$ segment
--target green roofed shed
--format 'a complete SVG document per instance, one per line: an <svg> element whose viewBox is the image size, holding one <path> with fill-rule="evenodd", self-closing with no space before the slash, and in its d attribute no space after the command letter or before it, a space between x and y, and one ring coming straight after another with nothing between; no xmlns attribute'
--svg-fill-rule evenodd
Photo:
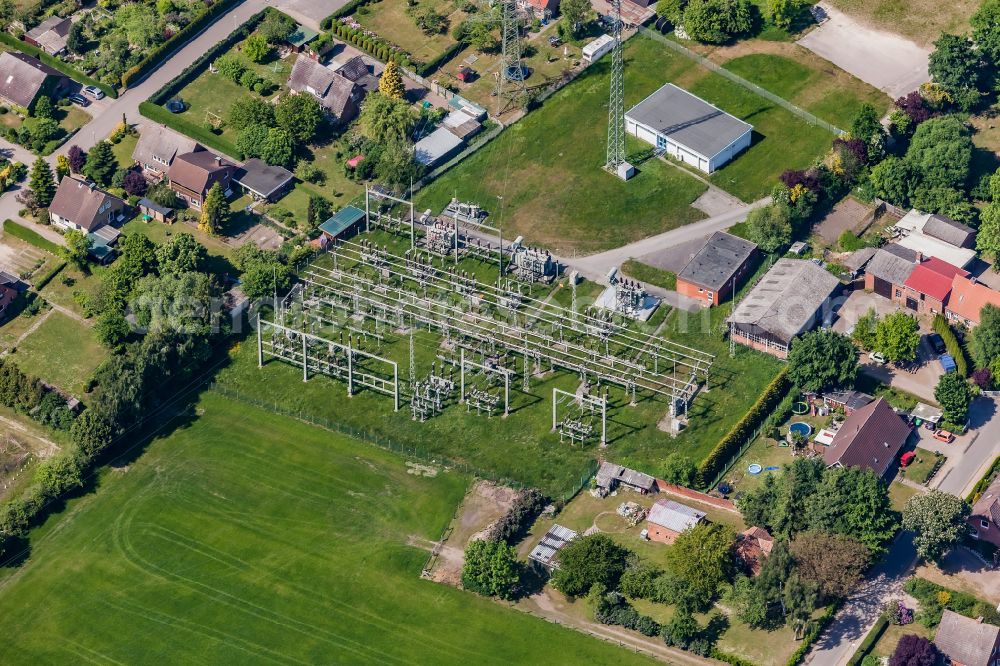
<svg viewBox="0 0 1000 666"><path fill-rule="evenodd" d="M336 238L350 229L365 219L365 211L353 206L348 205L339 211L320 225L320 230L325 234L331 238Z"/></svg>
<svg viewBox="0 0 1000 666"><path fill-rule="evenodd" d="M286 41L297 50L301 50L304 46L319 36L318 32L311 29L300 24L296 24L295 29L287 36Z"/></svg>

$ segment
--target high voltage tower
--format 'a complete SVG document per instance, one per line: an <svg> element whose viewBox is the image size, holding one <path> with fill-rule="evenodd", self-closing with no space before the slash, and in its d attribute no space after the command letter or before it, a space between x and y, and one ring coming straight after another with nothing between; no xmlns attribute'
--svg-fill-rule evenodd
<svg viewBox="0 0 1000 666"><path fill-rule="evenodd" d="M622 31L621 8L620 0L612 0L612 24L611 35L613 40L612 53L612 65L610 85L607 152L605 169L625 180L634 175L634 168L625 160L625 121L624 98L624 64L621 35Z"/></svg>
<svg viewBox="0 0 1000 666"><path fill-rule="evenodd" d="M501 17L502 51L501 66L496 75L497 81L497 115L500 115L524 99L526 92L525 80L528 76L522 60L520 27L517 15L516 0L501 0Z"/></svg>

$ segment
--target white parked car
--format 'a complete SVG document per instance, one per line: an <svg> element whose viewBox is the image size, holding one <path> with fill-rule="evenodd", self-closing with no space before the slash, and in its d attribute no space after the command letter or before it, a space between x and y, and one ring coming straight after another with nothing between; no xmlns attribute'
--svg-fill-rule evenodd
<svg viewBox="0 0 1000 666"><path fill-rule="evenodd" d="M92 85L82 87L82 92L92 97L97 100L103 99L105 97L105 93L97 87Z"/></svg>
<svg viewBox="0 0 1000 666"><path fill-rule="evenodd" d="M884 365L887 361L886 357L882 354L878 352L871 352L868 356L871 361L879 365Z"/></svg>

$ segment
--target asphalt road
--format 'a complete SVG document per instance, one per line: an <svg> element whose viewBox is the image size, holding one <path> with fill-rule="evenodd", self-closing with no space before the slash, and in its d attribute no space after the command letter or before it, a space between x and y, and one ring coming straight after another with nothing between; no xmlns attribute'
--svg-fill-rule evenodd
<svg viewBox="0 0 1000 666"><path fill-rule="evenodd" d="M975 429L973 441L964 452L947 453L955 462L937 484L937 489L965 498L1000 453L1000 419L997 415L996 403L990 398L977 398L970 409L970 426Z"/></svg>

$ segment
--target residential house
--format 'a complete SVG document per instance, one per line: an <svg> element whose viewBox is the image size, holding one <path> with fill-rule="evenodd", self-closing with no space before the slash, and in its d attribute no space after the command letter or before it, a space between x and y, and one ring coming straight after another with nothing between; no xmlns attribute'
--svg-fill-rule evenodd
<svg viewBox="0 0 1000 666"><path fill-rule="evenodd" d="M596 486L608 492L616 490L620 485L644 494L656 492L657 488L656 481L652 476L606 461L601 463L595 478Z"/></svg>
<svg viewBox="0 0 1000 666"><path fill-rule="evenodd" d="M19 293L17 289L6 284L0 284L0 320L5 319L10 313L11 306L13 305L16 300Z"/></svg>
<svg viewBox="0 0 1000 666"><path fill-rule="evenodd" d="M553 17L558 14L560 2L560 0L519 0L517 4L518 8L535 16L540 19L545 19Z"/></svg>
<svg viewBox="0 0 1000 666"><path fill-rule="evenodd" d="M739 535L736 545L736 554L739 561L754 576L759 574L764 560L770 555L774 544L774 539L766 529L754 526L747 529Z"/></svg>
<svg viewBox="0 0 1000 666"><path fill-rule="evenodd" d="M557 556L559 551L578 536L578 532L554 523L545 534L537 545L533 548L528 557L532 561L551 571L559 567Z"/></svg>
<svg viewBox="0 0 1000 666"><path fill-rule="evenodd" d="M756 244L724 232L718 231L711 236L706 243L691 259L677 275L676 289L679 294L696 299L703 306L717 305L732 294L736 285L740 284L750 270L757 253Z"/></svg>
<svg viewBox="0 0 1000 666"><path fill-rule="evenodd" d="M918 261L913 270L902 284L895 284L893 288L893 301L920 315L932 316L944 313L944 307L951 291L952 281L955 276L968 277L968 272L934 257L925 258L918 256Z"/></svg>
<svg viewBox="0 0 1000 666"><path fill-rule="evenodd" d="M831 317L830 299L839 288L839 279L812 261L782 258L778 260L738 304L728 320L731 326L730 333L735 341L780 358L786 359L793 339Z"/></svg>
<svg viewBox="0 0 1000 666"><path fill-rule="evenodd" d="M62 96L69 84L69 79L60 72L30 56L15 51L3 51L0 55L0 100L7 104L31 111L38 96L47 95L54 99Z"/></svg>
<svg viewBox="0 0 1000 666"><path fill-rule="evenodd" d="M661 499L653 504L647 516L647 535L650 540L668 544L672 544L681 533L695 526L704 520L707 515L703 512L671 500Z"/></svg>
<svg viewBox="0 0 1000 666"><path fill-rule="evenodd" d="M24 34L24 41L41 49L50 55L55 56L61 54L66 51L67 40L72 24L71 18L63 18L54 15L47 18L39 24Z"/></svg>
<svg viewBox="0 0 1000 666"><path fill-rule="evenodd" d="M65 176L60 182L55 195L49 207L50 221L55 225L64 229L81 231L90 234L107 225L124 220L127 205L125 201L99 188L93 183L71 176Z"/></svg>
<svg viewBox="0 0 1000 666"><path fill-rule="evenodd" d="M189 203L193 208L200 209L210 189L217 183L228 197L231 193L232 179L236 168L234 164L211 152L202 150L179 155L175 157L167 172L169 187L176 192L185 203Z"/></svg>
<svg viewBox="0 0 1000 666"><path fill-rule="evenodd" d="M887 473L911 434L911 428L889 405L882 397L857 410L848 417L835 435L832 442L823 452L824 460L829 467L867 467L881 477Z"/></svg>
<svg viewBox="0 0 1000 666"><path fill-rule="evenodd" d="M986 541L1000 547L1000 475L998 475L973 505L971 514L968 521L971 527L971 536Z"/></svg>
<svg viewBox="0 0 1000 666"><path fill-rule="evenodd" d="M307 93L313 95L332 119L339 124L345 124L351 121L357 114L365 93L363 88L344 76L312 59L300 55L296 60L289 78L288 84L291 91L297 94Z"/></svg>
<svg viewBox="0 0 1000 666"><path fill-rule="evenodd" d="M975 231L967 226L940 215L930 214L912 210L894 225L893 229L898 234L895 243L929 257L934 257L960 268L966 268L977 255L974 249L975 239Z"/></svg>
<svg viewBox="0 0 1000 666"><path fill-rule="evenodd" d="M133 151L132 158L141 168L147 179L156 182L163 178L176 157L183 154L204 151L203 147L195 141L162 125L144 125L137 143Z"/></svg>
<svg viewBox="0 0 1000 666"><path fill-rule="evenodd" d="M944 663L953 666L1000 666L1000 627L983 622L982 618L973 619L945 609L935 634L933 642L944 657Z"/></svg>
<svg viewBox="0 0 1000 666"><path fill-rule="evenodd" d="M859 391L851 390L845 391L830 391L823 394L823 401L829 407L838 408L843 410L846 416L850 416L852 413L874 401L872 396Z"/></svg>
<svg viewBox="0 0 1000 666"><path fill-rule="evenodd" d="M971 328L979 324L981 309L988 304L1000 308L1000 293L979 282L973 277L969 277L956 274L953 278L950 295L945 307L945 314L949 321L967 326Z"/></svg>
<svg viewBox="0 0 1000 666"><path fill-rule="evenodd" d="M274 202L290 189L293 184L294 176L290 171L282 167L268 164L256 158L249 160L241 167L236 170L234 180L243 190L256 200Z"/></svg>
<svg viewBox="0 0 1000 666"><path fill-rule="evenodd" d="M358 55L351 58L335 67L334 72L359 86L367 93L373 92L378 89L379 79L374 74L374 68L368 64L363 56Z"/></svg>

